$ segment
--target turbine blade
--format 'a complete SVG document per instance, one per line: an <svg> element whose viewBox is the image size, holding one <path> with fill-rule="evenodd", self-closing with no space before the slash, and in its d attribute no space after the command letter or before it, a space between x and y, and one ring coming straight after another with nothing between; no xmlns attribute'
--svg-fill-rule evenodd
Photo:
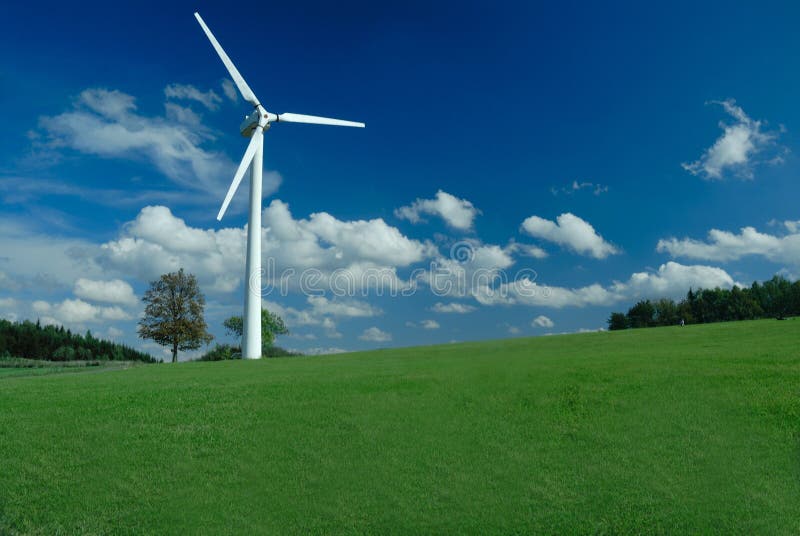
<svg viewBox="0 0 800 536"><path fill-rule="evenodd" d="M262 132L260 128L256 128L254 133L233 179L217 217L217 220L220 221L225 213L244 176L245 172L250 164L260 143L261 143L263 136Z"/></svg>
<svg viewBox="0 0 800 536"><path fill-rule="evenodd" d="M243 78L233 63L205 23L199 14L195 11L194 15L200 25L224 64L233 80L238 88L243 98L254 106L259 106L259 101L255 95Z"/></svg>
<svg viewBox="0 0 800 536"><path fill-rule="evenodd" d="M277 115L277 121L280 122L303 123L328 125L365 128L365 124L361 122L357 122L307 115L287 113Z"/></svg>

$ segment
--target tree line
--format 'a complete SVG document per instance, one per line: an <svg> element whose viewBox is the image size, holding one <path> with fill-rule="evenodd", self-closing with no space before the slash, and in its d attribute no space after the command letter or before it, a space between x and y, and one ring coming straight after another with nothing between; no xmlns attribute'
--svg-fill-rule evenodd
<svg viewBox="0 0 800 536"><path fill-rule="evenodd" d="M607 321L609 330L676 325L682 321L687 324L768 318L782 319L789 316L800 315L800 280L793 283L781 276L777 275L763 283L755 282L749 287L734 287L730 290L722 288L689 290L686 297L677 302L669 298L662 298L655 301L647 300L640 301L628 309L627 313L613 312Z"/></svg>
<svg viewBox="0 0 800 536"><path fill-rule="evenodd" d="M54 361L95 360L157 362L152 356L124 345L96 338L88 330L85 335L74 333L62 326L42 326L39 321L35 323L28 320L17 322L0 319L0 357L14 357L30 359Z"/></svg>

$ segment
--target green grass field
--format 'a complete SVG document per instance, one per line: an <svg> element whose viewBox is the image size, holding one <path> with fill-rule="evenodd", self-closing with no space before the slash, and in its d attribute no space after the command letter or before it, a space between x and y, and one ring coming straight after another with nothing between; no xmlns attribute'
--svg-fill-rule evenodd
<svg viewBox="0 0 800 536"><path fill-rule="evenodd" d="M347 534L709 533L790 534L800 533L800 320L775 320L496 341L379 351L324 357L141 366L127 370L0 378L0 533Z"/></svg>

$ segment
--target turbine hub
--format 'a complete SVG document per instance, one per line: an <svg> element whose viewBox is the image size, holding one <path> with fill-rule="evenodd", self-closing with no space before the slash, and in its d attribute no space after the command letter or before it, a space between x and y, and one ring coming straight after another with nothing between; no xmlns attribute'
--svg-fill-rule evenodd
<svg viewBox="0 0 800 536"><path fill-rule="evenodd" d="M264 108L260 104L255 110L248 115L240 125L240 130L242 137L250 138L257 127L261 126L264 131L268 130L269 126L268 119L268 114Z"/></svg>

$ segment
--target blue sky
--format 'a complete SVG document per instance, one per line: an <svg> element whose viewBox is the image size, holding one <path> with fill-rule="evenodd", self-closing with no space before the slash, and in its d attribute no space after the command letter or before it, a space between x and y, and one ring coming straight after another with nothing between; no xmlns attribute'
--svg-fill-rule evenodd
<svg viewBox="0 0 800 536"><path fill-rule="evenodd" d="M0 20L0 316L60 322L141 347L134 331L147 281L180 265L197 274L208 299L208 322L222 341L221 319L241 311L246 188L242 188L222 224L214 219L246 142L237 129L249 106L230 92L225 70L191 14L199 11L268 110L331 116L367 122L366 130L280 124L267 133L265 144L264 255L279 269L318 270L326 283L335 275L359 276L370 269L393 275L392 286L415 290L400 298L360 281L355 295L305 294L296 282L264 298L289 321L293 335L280 341L284 346L314 352L566 332L603 327L608 314L644 297L681 296L689 286L748 284L780 272L794 279L800 271L800 222L797 148L800 38L794 28L800 9L792 3L678 3L658 7L637 3L599 5L575 3L313 3L251 4L189 3L69 5L45 2L5 5ZM429 276L436 266L471 281L459 292L433 292ZM470 249L467 261L449 258L455 243ZM489 286L473 282L474 273L491 275ZM512 283L523 272L533 284Z"/></svg>

